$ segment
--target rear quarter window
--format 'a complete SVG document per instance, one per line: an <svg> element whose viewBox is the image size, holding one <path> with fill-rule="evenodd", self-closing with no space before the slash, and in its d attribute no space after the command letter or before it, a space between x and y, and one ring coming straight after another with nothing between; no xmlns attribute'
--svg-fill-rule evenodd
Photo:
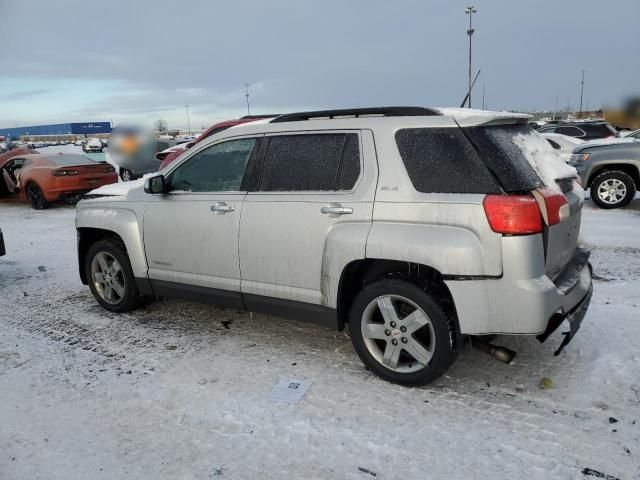
<svg viewBox="0 0 640 480"><path fill-rule="evenodd" d="M399 152L411 181L415 189L424 193L500 193L500 186L462 131L456 127L449 128L424 128L404 129L397 131L395 137Z"/></svg>

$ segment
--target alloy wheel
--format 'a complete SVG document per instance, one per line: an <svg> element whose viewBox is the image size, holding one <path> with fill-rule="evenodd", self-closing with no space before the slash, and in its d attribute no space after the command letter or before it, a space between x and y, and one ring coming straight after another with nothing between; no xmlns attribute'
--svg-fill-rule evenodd
<svg viewBox="0 0 640 480"><path fill-rule="evenodd" d="M376 298L370 302L364 310L361 325L363 339L367 349L374 359L387 368L395 372L404 373L414 372L425 368L429 363L435 352L436 339L433 325L428 316L416 303L404 297L397 295L384 295Z"/></svg>
<svg viewBox="0 0 640 480"><path fill-rule="evenodd" d="M41 209L44 203L44 199L41 191L39 187L32 183L27 186L27 193L30 201L33 208L37 209Z"/></svg>
<svg viewBox="0 0 640 480"><path fill-rule="evenodd" d="M615 178L611 178L604 181L598 185L597 192L598 198L603 202L609 205L614 205L621 202L627 196L627 189L625 184L620 180Z"/></svg>
<svg viewBox="0 0 640 480"><path fill-rule="evenodd" d="M93 257L91 265L91 274L95 289L103 300L112 305L118 304L124 298L126 290L126 283L123 270L121 265L115 257L109 253L104 251L100 251Z"/></svg>

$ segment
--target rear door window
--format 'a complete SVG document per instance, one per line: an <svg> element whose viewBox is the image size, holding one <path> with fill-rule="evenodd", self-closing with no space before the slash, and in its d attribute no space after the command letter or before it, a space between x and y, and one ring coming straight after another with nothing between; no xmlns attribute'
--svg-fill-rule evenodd
<svg viewBox="0 0 640 480"><path fill-rule="evenodd" d="M321 133L317 134L282 135L267 137L268 144L264 156L258 190L276 192L311 191L326 191L349 190L353 188L360 173L360 159L359 138L356 133Z"/></svg>
<svg viewBox="0 0 640 480"><path fill-rule="evenodd" d="M614 136L618 133L610 125L604 124L594 124L592 125L585 125L581 127L586 133L589 137L596 138L602 138Z"/></svg>

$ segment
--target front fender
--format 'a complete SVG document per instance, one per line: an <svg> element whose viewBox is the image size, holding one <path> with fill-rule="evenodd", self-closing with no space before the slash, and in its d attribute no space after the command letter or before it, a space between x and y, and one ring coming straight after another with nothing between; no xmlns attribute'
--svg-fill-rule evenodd
<svg viewBox="0 0 640 480"><path fill-rule="evenodd" d="M581 174L581 175L586 186L590 186L595 176L605 169L614 170L617 165L628 165L632 167L640 173L640 159L635 161L626 159L627 160L621 160L617 158L613 157L614 158L604 159L597 158L594 162L587 165L587 172Z"/></svg>
<svg viewBox="0 0 640 480"><path fill-rule="evenodd" d="M148 269L142 239L142 225L138 218L138 214L134 209L123 206L111 206L85 204L79 203L76 213L76 229L86 228L109 231L118 235L124 243L129 257L134 276L138 278L146 278Z"/></svg>

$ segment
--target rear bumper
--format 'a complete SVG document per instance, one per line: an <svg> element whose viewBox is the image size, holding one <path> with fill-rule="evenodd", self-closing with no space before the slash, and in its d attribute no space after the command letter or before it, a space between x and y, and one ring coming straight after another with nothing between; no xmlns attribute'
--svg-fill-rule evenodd
<svg viewBox="0 0 640 480"><path fill-rule="evenodd" d="M44 191L46 200L51 202L59 200L63 198L78 196L105 185L116 183L118 180L117 174L115 173L103 174L99 176L92 176L91 179L70 177L63 180L59 181L57 185L52 185Z"/></svg>
<svg viewBox="0 0 640 480"><path fill-rule="evenodd" d="M560 314L553 315L550 320L545 331L536 337L541 343L546 341L549 336L560 327L563 322L567 321L569 325L569 330L562 333L564 338L558 349L555 351L554 355L559 355L564 348L573 338L579 329L589 307L593 291L593 286L591 286L587 294L573 310L564 315Z"/></svg>
<svg viewBox="0 0 640 480"><path fill-rule="evenodd" d="M584 304L584 312L588 308L592 283L591 269L588 261L590 252L584 248L577 248L572 258L560 273L552 279L546 274L543 253L536 256L535 251L543 252L542 240L539 236L503 238L503 274L501 278L493 278L445 281L453 297L459 321L461 333L477 335L490 334L515 334L544 335L553 325L557 329L561 321L576 311L577 307Z"/></svg>

